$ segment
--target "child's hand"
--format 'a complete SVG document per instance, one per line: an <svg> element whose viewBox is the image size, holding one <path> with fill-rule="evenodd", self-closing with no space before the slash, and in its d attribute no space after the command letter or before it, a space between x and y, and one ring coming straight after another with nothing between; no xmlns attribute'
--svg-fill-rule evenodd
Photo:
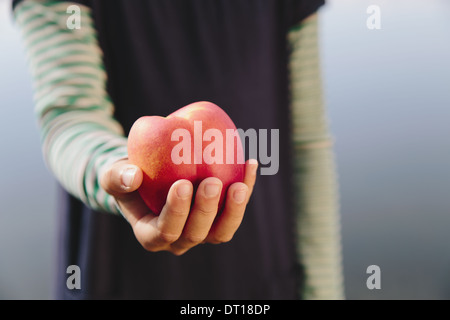
<svg viewBox="0 0 450 320"><path fill-rule="evenodd" d="M240 225L256 179L257 164L246 163L244 183L235 183L230 186L227 193L224 211L215 222L222 184L218 178L207 178L200 183L194 198L194 204L191 209L191 203L193 195L193 187L191 182L187 180L180 180L175 182L169 191L165 205L159 216L152 213L142 200L137 190L142 182L143 174L140 168L131 164L126 160L121 160L112 165L101 178L101 186L110 194L114 196L124 215L131 225L137 239L144 248L149 251L169 251L176 255L180 255L197 245L203 243L221 243L230 241Z"/></svg>

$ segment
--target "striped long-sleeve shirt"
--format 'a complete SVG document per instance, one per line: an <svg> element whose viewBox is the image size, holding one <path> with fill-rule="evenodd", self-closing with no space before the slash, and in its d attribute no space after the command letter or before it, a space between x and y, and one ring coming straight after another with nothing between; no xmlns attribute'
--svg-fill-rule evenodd
<svg viewBox="0 0 450 320"><path fill-rule="evenodd" d="M81 5L81 29L70 29L67 25L69 3L32 0L25 0L17 5L14 12L17 24L21 29L35 88L35 112L39 122L44 157L48 166L66 190L94 209L119 214L114 198L101 189L99 182L102 172L114 162L127 157L127 139L120 124L113 116L114 107L106 91L106 74L91 15L90 8ZM305 274L305 280L301 295L307 299L335 299L343 297L343 289L337 187L331 141L328 130L321 88L318 37L318 16L313 16L291 30L287 36L291 52L289 61L290 75L292 130L295 170L294 181L298 231L298 252Z"/></svg>

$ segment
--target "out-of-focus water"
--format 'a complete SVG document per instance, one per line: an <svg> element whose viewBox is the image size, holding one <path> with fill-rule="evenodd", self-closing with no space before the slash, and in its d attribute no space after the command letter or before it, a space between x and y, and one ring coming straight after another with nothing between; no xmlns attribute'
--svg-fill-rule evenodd
<svg viewBox="0 0 450 320"><path fill-rule="evenodd" d="M405 299L450 298L450 200L447 195L450 189L450 50L450 2L443 0L420 1L402 0L391 1L333 0L322 12L322 46L325 87L331 125L336 141L336 150L341 186L342 220L347 296L354 299ZM366 268L373 263L381 268L381 290L368 290L366 286ZM381 30L369 30L365 24L369 15L365 12L369 5L378 5L381 11Z"/></svg>
<svg viewBox="0 0 450 320"><path fill-rule="evenodd" d="M371 0L329 0L321 13L321 38L325 95L331 127L334 137L341 193L343 247L347 297L353 299L450 299L450 196L450 58L450 3L446 0ZM0 299L46 299L51 297L55 236L55 182L43 164L33 111L31 85L18 32L11 24L8 0L0 0L0 151L1 184L0 190ZM368 290L366 268L374 264L381 267L381 290ZM366 25L368 5L378 5L381 10L381 30L369 30Z"/></svg>
<svg viewBox="0 0 450 320"><path fill-rule="evenodd" d="M9 0L0 0L0 148L1 152L0 163L1 172L0 185L0 299L51 299L52 289L52 275L54 271L55 227L55 183L45 167L40 151L40 143L33 111L31 84L19 35L11 23Z"/></svg>

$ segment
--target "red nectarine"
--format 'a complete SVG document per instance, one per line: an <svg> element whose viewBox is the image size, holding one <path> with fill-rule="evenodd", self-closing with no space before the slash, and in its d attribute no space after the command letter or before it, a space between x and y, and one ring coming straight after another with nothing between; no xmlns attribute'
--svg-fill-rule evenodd
<svg viewBox="0 0 450 320"><path fill-rule="evenodd" d="M174 182L180 179L190 180L194 186L194 191L202 180L208 177L217 177L222 181L223 187L218 210L222 209L227 189L233 182L242 182L244 175L244 157L241 139L232 120L221 108L211 102L197 102L184 107L166 117L154 116L145 116L138 119L131 128L128 139L128 153L130 162L138 166L143 170L144 178L139 193L147 205L155 214L159 214L164 206L169 189Z"/></svg>

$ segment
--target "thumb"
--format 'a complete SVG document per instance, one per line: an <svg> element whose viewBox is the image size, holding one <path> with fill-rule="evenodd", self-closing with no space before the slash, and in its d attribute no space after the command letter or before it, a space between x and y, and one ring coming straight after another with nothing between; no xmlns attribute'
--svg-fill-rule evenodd
<svg viewBox="0 0 450 320"><path fill-rule="evenodd" d="M138 167L129 163L128 160L121 160L114 163L105 171L100 180L101 187L108 193L116 197L120 197L121 195L133 192L137 190L140 186L142 184L143 176L142 170Z"/></svg>

